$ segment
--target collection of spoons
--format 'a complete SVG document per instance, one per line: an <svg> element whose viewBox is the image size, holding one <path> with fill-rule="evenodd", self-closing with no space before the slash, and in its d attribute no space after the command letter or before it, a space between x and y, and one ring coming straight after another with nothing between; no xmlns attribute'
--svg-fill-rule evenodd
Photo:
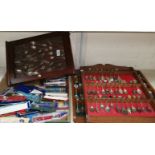
<svg viewBox="0 0 155 155"><path fill-rule="evenodd" d="M93 81L95 83L109 83L109 84L113 83L117 83L122 84L120 83L125 84L137 84L138 82L131 74L130 76L129 74L129 79L127 79L123 76L118 74L114 74L110 73L112 74L108 73L110 74L102 74L92 75L86 74L84 77L85 80L91 82ZM127 76L128 76L128 75L124 75Z"/></svg>
<svg viewBox="0 0 155 155"><path fill-rule="evenodd" d="M96 116L103 115L114 115L123 114L128 115L137 114L137 115L141 114L155 112L149 103L143 103L142 101L146 99L147 99L147 97L143 90L143 89L140 85L139 81L134 77L132 73L127 74L122 72L121 74L117 73L113 74L112 72L108 74L104 74L104 69L103 72L98 72L97 74L96 70L94 74L92 70L87 70L86 73L83 69L82 73L82 77L84 85L85 97L85 103L87 106L88 115L89 114ZM139 101L135 106L134 101ZM117 103L121 101L121 105ZM108 103L105 101L108 100Z"/></svg>
<svg viewBox="0 0 155 155"><path fill-rule="evenodd" d="M84 97L82 87L82 83L80 75L77 75L73 76L73 85L74 89L73 87L74 98L76 110L74 111L76 111L76 115L79 116L84 116L85 114L85 108Z"/></svg>
<svg viewBox="0 0 155 155"><path fill-rule="evenodd" d="M89 111L92 113L96 113L97 115L97 113L102 115L103 114L110 113L110 111L113 115L122 114L128 115L137 114L144 114L154 112L153 108L150 105L150 104L144 102L143 104L143 102L137 103L118 103L114 102L108 103L104 102L102 103L96 103L90 104L89 109Z"/></svg>
<svg viewBox="0 0 155 155"><path fill-rule="evenodd" d="M15 68L15 72L17 76L33 76L38 75L42 72L50 72L54 70L61 70L65 68L66 66L65 55L62 40L61 42L56 40L46 39L48 40L34 41L34 40L24 44L19 45L15 47L15 62L14 60Z"/></svg>

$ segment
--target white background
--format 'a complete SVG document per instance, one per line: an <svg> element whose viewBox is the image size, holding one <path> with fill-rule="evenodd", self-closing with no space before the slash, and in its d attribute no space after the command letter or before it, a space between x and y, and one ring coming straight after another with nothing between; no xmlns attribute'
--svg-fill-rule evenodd
<svg viewBox="0 0 155 155"><path fill-rule="evenodd" d="M90 33L85 33L84 36L82 48L83 48L81 60L82 58L82 65L92 65L100 63L101 64L111 64L123 66L131 66L137 69L146 70L151 70L155 69L155 62L154 64L155 58L155 33L136 33L128 32L130 33L122 32L92 32L88 32Z"/></svg>
<svg viewBox="0 0 155 155"><path fill-rule="evenodd" d="M155 12L153 0L107 0L109 1L101 0L84 1L82 0L75 1L71 0L59 0L55 1L49 0L39 1L25 0L27 1L16 0L12 1L6 0L0 3L0 29L3 30L39 31L54 31L58 30L73 31L155 31L155 22L154 18ZM155 124L0 124L0 153L7 155L14 154L19 155L38 154L40 155L47 154L65 154L69 155L76 154L89 154L87 155L96 154L117 154L121 155L136 154L145 154L153 155L155 154L154 145L155 133L154 135L155 128Z"/></svg>

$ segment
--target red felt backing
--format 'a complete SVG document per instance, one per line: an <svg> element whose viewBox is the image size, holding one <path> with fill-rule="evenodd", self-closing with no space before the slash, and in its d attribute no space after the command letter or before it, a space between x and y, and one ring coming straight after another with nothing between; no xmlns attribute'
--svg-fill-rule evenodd
<svg viewBox="0 0 155 155"><path fill-rule="evenodd" d="M130 99L134 97L138 99L142 99L146 98L146 96L143 90L140 86L136 86L131 84L130 82L134 80L137 81L133 74L100 74L94 74L92 73L88 74L88 73L82 75L82 79L84 86L84 93L86 105L87 114L90 116L149 116L155 116L155 111L151 105L149 101L145 101L141 100L139 102L135 102L131 100L133 102L116 102L118 101L109 102L107 103L104 99L102 102L98 103L90 103L88 99L89 97L101 99L104 98L113 98L115 95L115 98L123 98ZM120 79L125 81L125 83L129 83L132 85L127 86L122 86L124 85L118 86L111 85L105 86L98 86L95 84L100 83L100 84L104 83L106 83L101 80L101 76L104 76L104 79L108 79L111 77L119 77ZM127 108L132 109L133 107L136 108L136 111L129 112L126 114L122 112L122 108L127 110ZM123 93L124 94L120 94L114 93L116 91L118 91L120 89L124 90L125 89L127 90L127 94ZM110 90L115 91L111 93L107 93L103 94L102 89L106 90ZM141 95L137 93L133 94L133 90L137 90L138 89L142 90L141 91ZM106 107L110 107L110 111L108 113L105 109ZM91 82L92 83L93 81L94 85L88 86L87 84ZM104 108L100 108L101 104L105 107ZM95 108L93 109L95 110L91 111L91 107ZM96 94L91 93L93 90ZM131 98L128 98L130 94ZM120 111L117 110L119 107ZM108 82L109 81L105 82L108 83Z"/></svg>

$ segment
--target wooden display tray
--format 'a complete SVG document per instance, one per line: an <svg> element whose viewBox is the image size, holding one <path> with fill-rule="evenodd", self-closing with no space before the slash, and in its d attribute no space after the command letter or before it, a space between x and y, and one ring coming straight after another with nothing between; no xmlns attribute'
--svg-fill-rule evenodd
<svg viewBox="0 0 155 155"><path fill-rule="evenodd" d="M88 66L84 66L80 67L80 71L83 72L81 71L85 71L85 73L89 72L87 73L94 72L92 73L96 72L99 73L103 71L106 72L106 71L109 72L114 71L112 72L123 71L134 71L134 68L132 67L118 66L110 64L104 64L106 65L100 64L95 64L97 65Z"/></svg>
<svg viewBox="0 0 155 155"><path fill-rule="evenodd" d="M11 85L23 82L28 82L30 81L48 78L62 77L60 76L70 75L74 73L74 65L70 41L69 32L51 32L53 33L49 33L33 37L31 37L14 41L6 42L6 46L7 68L7 73L8 85Z"/></svg>
<svg viewBox="0 0 155 155"><path fill-rule="evenodd" d="M121 73L128 73L126 72L133 74L136 79L138 82L138 83L134 85L141 86L146 96L146 98L145 100L149 101L150 104L153 108L155 111L155 92L152 86L151 85L141 72L135 70L131 67L116 66L108 64L104 65L98 64L100 65L89 66L85 66L80 69L83 77L83 74L92 73L97 72L95 73L100 73L104 72L108 73L112 72ZM79 118L77 117L74 118L78 118L74 121L77 122L82 122L83 120L87 122L99 123L106 122L127 122L155 122L155 117L153 116L132 116L128 115L118 116L89 116L88 114L87 107L86 108L86 116L81 119L77 119ZM86 95L84 95L85 99L85 106L87 106L86 102L87 102ZM128 86L132 86L134 84L128 84ZM130 101L134 101L132 98ZM142 102L145 99L141 99ZM75 104L74 100L73 103ZM84 81L81 82L84 83ZM86 117L86 121L85 119ZM84 90L85 92L85 89ZM75 115L75 112L74 113Z"/></svg>

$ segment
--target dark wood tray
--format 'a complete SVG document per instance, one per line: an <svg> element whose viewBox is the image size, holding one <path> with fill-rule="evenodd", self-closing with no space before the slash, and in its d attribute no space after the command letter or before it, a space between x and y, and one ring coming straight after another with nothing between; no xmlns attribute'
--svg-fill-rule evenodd
<svg viewBox="0 0 155 155"><path fill-rule="evenodd" d="M49 78L53 78L62 76L69 75L74 73L74 67L73 58L72 54L70 41L69 32L51 32L53 33L49 33L33 37L18 40L14 41L6 42L7 62L7 73L8 85L11 85L16 84L22 82L26 82L41 79Z"/></svg>

